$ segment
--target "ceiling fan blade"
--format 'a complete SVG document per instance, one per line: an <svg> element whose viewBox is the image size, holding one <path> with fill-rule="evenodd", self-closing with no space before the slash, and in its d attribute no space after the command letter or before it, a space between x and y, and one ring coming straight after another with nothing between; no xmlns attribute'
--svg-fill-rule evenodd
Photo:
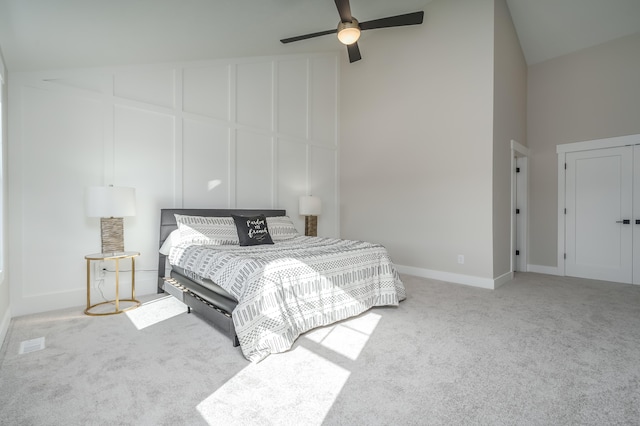
<svg viewBox="0 0 640 426"><path fill-rule="evenodd" d="M365 30L381 28L394 27L401 26L422 24L424 15L424 11L411 13L384 18L363 22L359 24L361 30Z"/></svg>
<svg viewBox="0 0 640 426"><path fill-rule="evenodd" d="M345 46L347 47L350 64L351 63L355 62L361 59L361 56L359 48L357 42L354 42L353 44Z"/></svg>
<svg viewBox="0 0 640 426"><path fill-rule="evenodd" d="M352 20L352 15L351 13L349 0L335 0L335 3L342 22L351 22Z"/></svg>
<svg viewBox="0 0 640 426"><path fill-rule="evenodd" d="M279 40L284 44L312 38L330 34L338 32L337 31L337 29L332 29L334 30L329 30L313 33L293 37Z"/></svg>

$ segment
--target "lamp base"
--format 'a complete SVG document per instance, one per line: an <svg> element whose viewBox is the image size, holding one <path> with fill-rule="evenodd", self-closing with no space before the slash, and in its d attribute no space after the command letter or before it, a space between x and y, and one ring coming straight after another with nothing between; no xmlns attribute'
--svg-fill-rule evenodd
<svg viewBox="0 0 640 426"><path fill-rule="evenodd" d="M305 216L305 236L317 236L317 216L316 216L308 215L310 216Z"/></svg>
<svg viewBox="0 0 640 426"><path fill-rule="evenodd" d="M102 253L111 253L124 252L123 225L123 218L112 218L101 218L101 233Z"/></svg>

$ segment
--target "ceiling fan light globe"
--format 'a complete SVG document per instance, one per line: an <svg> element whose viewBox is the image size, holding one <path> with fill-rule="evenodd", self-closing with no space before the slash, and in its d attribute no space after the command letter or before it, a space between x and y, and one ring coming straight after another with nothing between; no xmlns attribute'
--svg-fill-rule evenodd
<svg viewBox="0 0 640 426"><path fill-rule="evenodd" d="M340 42L346 45L350 45L358 41L360 34L360 30L358 21L354 18L352 18L352 22L339 22L337 30L337 36Z"/></svg>

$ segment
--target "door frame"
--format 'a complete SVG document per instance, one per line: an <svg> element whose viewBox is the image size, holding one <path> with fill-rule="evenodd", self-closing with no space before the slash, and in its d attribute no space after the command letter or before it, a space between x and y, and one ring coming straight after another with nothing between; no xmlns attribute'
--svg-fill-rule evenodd
<svg viewBox="0 0 640 426"><path fill-rule="evenodd" d="M529 172L528 161L529 149L514 140L511 140L511 253L510 257L511 261L511 272L517 271L524 272L528 270L528 204L529 199L528 188L528 176ZM521 173L516 174L517 160L521 161ZM518 222L516 214L516 208L520 208L520 227L518 227ZM520 247L517 247L516 236L520 235ZM515 254L515 250L520 250L519 260Z"/></svg>
<svg viewBox="0 0 640 426"><path fill-rule="evenodd" d="M566 245L566 227L565 223L566 219L564 211L566 207L566 165L566 153L617 147L640 144L640 134L624 136L616 137L563 144L557 145L556 150L558 157L558 189L557 212L558 216L557 229L557 270L559 275L566 276L566 265L565 261Z"/></svg>

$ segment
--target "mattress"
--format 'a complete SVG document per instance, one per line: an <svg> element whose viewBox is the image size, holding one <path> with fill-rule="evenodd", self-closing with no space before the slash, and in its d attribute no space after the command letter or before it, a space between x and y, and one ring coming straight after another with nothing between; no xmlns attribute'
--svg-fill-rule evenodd
<svg viewBox="0 0 640 426"><path fill-rule="evenodd" d="M172 248L169 255L169 261L173 268L179 268L188 276L199 277L216 284L238 302L232 313L235 328L244 356L251 361L257 362L269 355L290 349L297 337L306 331L357 315L375 306L395 306L406 297L405 288L385 248L378 244L358 241L299 236L276 244L243 247L238 245L204 245L182 244Z"/></svg>

